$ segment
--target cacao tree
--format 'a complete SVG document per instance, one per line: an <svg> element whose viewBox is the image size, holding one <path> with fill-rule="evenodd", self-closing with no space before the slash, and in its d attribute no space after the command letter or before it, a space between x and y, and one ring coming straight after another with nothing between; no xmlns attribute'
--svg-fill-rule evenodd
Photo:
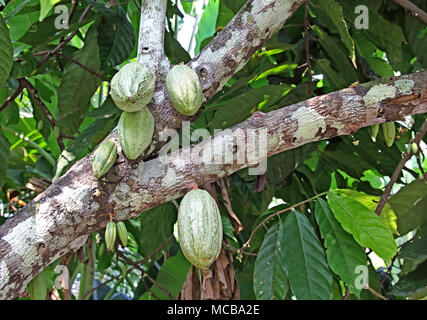
<svg viewBox="0 0 427 320"><path fill-rule="evenodd" d="M426 0L381 1L319 0L54 0L0 0L0 299L130 299L153 300L197 299L324 300L425 299L427 292L427 173L427 35Z"/></svg>

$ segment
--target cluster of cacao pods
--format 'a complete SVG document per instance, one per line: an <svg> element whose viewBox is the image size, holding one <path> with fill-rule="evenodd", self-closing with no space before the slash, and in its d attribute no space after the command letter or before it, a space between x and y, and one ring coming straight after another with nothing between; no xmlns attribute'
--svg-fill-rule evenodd
<svg viewBox="0 0 427 320"><path fill-rule="evenodd" d="M125 222L120 221L116 223L112 221L111 221L107 223L105 231L105 241L106 247L108 251L113 251L117 236L118 235L121 242L124 247L127 245L128 237L128 235L126 227L124 223Z"/></svg>
<svg viewBox="0 0 427 320"><path fill-rule="evenodd" d="M383 135L386 143L388 147L392 146L394 142L396 134L395 130L395 126L394 122L385 122L387 123L382 123L381 126L383 130ZM376 124L370 127L370 133L371 137L374 142L376 141L376 138L379 132L380 124Z"/></svg>
<svg viewBox="0 0 427 320"><path fill-rule="evenodd" d="M147 106L153 96L155 87L156 77L147 67L138 63L128 63L113 76L111 83L111 97L119 109L123 110L118 123L118 131L119 141L123 152L128 159L135 160L146 150L151 143L154 131L154 119ZM166 80L166 87L171 103L179 113L188 116L194 115L199 109L203 101L202 88L197 74L189 67L185 65L175 65L168 73ZM95 177L99 178L108 172L116 159L117 151L114 141L107 141L98 147L92 158L92 166Z"/></svg>
<svg viewBox="0 0 427 320"><path fill-rule="evenodd" d="M180 246L183 253L187 260L195 266L202 269L206 269L218 258L221 249L223 234L222 222L220 212L215 200L207 191L199 189L193 189L186 194L182 200L178 212L178 234Z"/></svg>

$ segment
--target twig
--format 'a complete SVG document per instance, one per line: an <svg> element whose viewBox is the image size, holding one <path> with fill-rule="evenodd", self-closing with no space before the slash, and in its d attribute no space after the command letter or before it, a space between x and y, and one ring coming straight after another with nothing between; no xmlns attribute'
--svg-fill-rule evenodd
<svg viewBox="0 0 427 320"><path fill-rule="evenodd" d="M106 77L90 68L85 65L82 64L76 60L69 56L63 53L60 53L60 55L79 66L85 70L91 73L100 78L104 81L110 81Z"/></svg>
<svg viewBox="0 0 427 320"><path fill-rule="evenodd" d="M52 128L55 128L57 125L57 123L53 116L47 107L41 99L38 94L37 90L27 79L23 78L22 77L19 81L23 87L27 89L28 92L32 97L45 115L49 122ZM57 139L58 144L62 152L65 148L65 146L61 137L60 135Z"/></svg>
<svg viewBox="0 0 427 320"><path fill-rule="evenodd" d="M405 153L402 159L396 168L393 174L382 195L375 211L376 215L380 215L386 203L390 196L391 191L394 184L399 177L401 172L405 166L406 162L415 154L411 151ZM418 145L421 140L427 132L427 120L425 120L419 131L413 141Z"/></svg>
<svg viewBox="0 0 427 320"><path fill-rule="evenodd" d="M221 195L223 199L223 203L227 211L230 216L235 222L237 229L235 234L239 234L243 229L242 225L236 214L234 212L232 208L231 201L228 194L227 189L223 180L221 179L219 182L220 192L221 190Z"/></svg>
<svg viewBox="0 0 427 320"><path fill-rule="evenodd" d="M255 227L246 243L244 244L240 250L243 250L248 247L253 237L256 232L261 226L265 226L265 223L269 220L275 216L279 216L281 214L297 207L301 205L311 201L328 193L330 191L326 191L326 192L321 193L311 198L305 200L301 202L284 209L276 212L270 215Z"/></svg>
<svg viewBox="0 0 427 320"><path fill-rule="evenodd" d="M312 70L310 58L309 43L310 38L309 35L309 24L308 9L309 1L307 0L304 5L304 19L305 49L306 53L307 73L307 86L308 84L307 94L310 98L311 97L313 92L312 81Z"/></svg>
<svg viewBox="0 0 427 320"><path fill-rule="evenodd" d="M409 11L411 15L417 18L426 25L427 25L427 13L420 8L418 7L408 0L394 0L394 2L404 8L404 9Z"/></svg>
<svg viewBox="0 0 427 320"><path fill-rule="evenodd" d="M374 290L367 284L366 283L364 288L371 292L373 295L384 300L388 300L387 298L383 296L379 293Z"/></svg>
<svg viewBox="0 0 427 320"><path fill-rule="evenodd" d="M247 252L241 249L238 249L225 242L224 241L224 245L228 248L227 249L238 254L243 254L252 256L256 256L258 255L257 253Z"/></svg>
<svg viewBox="0 0 427 320"><path fill-rule="evenodd" d="M37 64L37 68L44 64L46 62L53 56L58 52L77 34L78 30L78 29L74 31L66 38L66 39L62 41L52 50L47 53ZM91 9L91 5L90 5L85 8L85 9L80 17L78 21L79 22L83 21L83 20L90 10Z"/></svg>
<svg viewBox="0 0 427 320"><path fill-rule="evenodd" d="M20 81L19 84L19 85L15 92L5 100L3 104L0 107L0 113L7 107L10 102L15 100L17 98L24 88L21 83Z"/></svg>

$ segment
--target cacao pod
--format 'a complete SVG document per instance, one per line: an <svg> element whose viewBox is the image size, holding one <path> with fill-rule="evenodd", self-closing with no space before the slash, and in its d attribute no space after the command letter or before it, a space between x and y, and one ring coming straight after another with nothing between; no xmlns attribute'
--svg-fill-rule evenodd
<svg viewBox="0 0 427 320"><path fill-rule="evenodd" d="M96 178L99 178L104 175L110 170L116 159L117 153L117 147L113 141L106 141L101 143L94 153L92 159L92 166L93 172Z"/></svg>
<svg viewBox="0 0 427 320"><path fill-rule="evenodd" d="M186 194L182 200L178 212L178 231L180 247L187 260L197 267L203 269L208 268L212 262L216 260L220 252L222 243L223 233L222 222L219 210L216 202L208 192L200 189L193 189Z"/></svg>
<svg viewBox="0 0 427 320"><path fill-rule="evenodd" d="M124 222L120 221L121 222L118 222L116 226L117 226L117 230L119 238L124 248L127 245L128 235L126 227Z"/></svg>
<svg viewBox="0 0 427 320"><path fill-rule="evenodd" d="M30 300L46 300L47 288L46 274L45 270L42 270L38 275L31 280L27 287L28 292L30 296Z"/></svg>
<svg viewBox="0 0 427 320"><path fill-rule="evenodd" d="M146 106L141 111L135 112L123 112L120 117L118 125L118 130L119 140L123 151L127 158L131 160L134 160L140 156L143 152L151 143L154 130L154 118Z"/></svg>
<svg viewBox="0 0 427 320"><path fill-rule="evenodd" d="M382 124L383 132L383 133L387 146L390 147L392 146L395 139L395 126L394 122L387 122Z"/></svg>
<svg viewBox="0 0 427 320"><path fill-rule="evenodd" d="M117 232L116 223L111 221L107 223L106 228L105 235L105 239L106 247L108 251L112 251L114 248L115 240L116 242Z"/></svg>
<svg viewBox="0 0 427 320"><path fill-rule="evenodd" d="M416 154L418 151L418 146L414 141L411 145L411 149L412 153Z"/></svg>
<svg viewBox="0 0 427 320"><path fill-rule="evenodd" d="M175 65L168 73L166 80L166 86L170 100L177 111L183 115L190 116L194 115L199 109L203 101L203 95L201 85L198 76L194 70L185 65Z"/></svg>
<svg viewBox="0 0 427 320"><path fill-rule="evenodd" d="M370 132L372 140L375 142L379 131L379 124L374 124L374 125L370 127Z"/></svg>
<svg viewBox="0 0 427 320"><path fill-rule="evenodd" d="M152 99L155 87L156 76L146 67L138 63L129 63L120 69L120 71L115 74L111 81L111 96L117 107L125 111L134 112L142 110L149 102Z"/></svg>

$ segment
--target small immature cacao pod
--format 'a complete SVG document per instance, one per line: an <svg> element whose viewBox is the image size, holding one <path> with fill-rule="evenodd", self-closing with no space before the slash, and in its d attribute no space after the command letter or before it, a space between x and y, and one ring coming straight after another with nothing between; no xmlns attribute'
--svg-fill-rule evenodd
<svg viewBox="0 0 427 320"><path fill-rule="evenodd" d="M45 270L42 270L38 275L31 280L27 287L28 292L30 296L30 300L46 300L47 288L46 274Z"/></svg>
<svg viewBox="0 0 427 320"><path fill-rule="evenodd" d="M118 132L120 144L125 155L129 160L134 160L140 156L143 152L151 143L154 130L154 118L146 106L141 111L135 112L123 112L120 117L118 125Z"/></svg>
<svg viewBox="0 0 427 320"><path fill-rule="evenodd" d="M181 201L178 213L178 231L180 247L187 260L197 267L203 269L208 268L218 257L221 249L223 234L222 222L219 210L216 202L208 192L200 189L193 189L187 193Z"/></svg>
<svg viewBox="0 0 427 320"><path fill-rule="evenodd" d="M92 158L92 166L93 172L96 178L99 178L104 175L110 170L114 163L116 159L117 153L117 147L113 141L106 141L101 143L95 151Z"/></svg>
<svg viewBox="0 0 427 320"><path fill-rule="evenodd" d="M112 251L114 248L115 240L116 242L117 232L116 223L111 221L107 223L105 234L105 239L106 247L108 251Z"/></svg>
<svg viewBox="0 0 427 320"><path fill-rule="evenodd" d="M191 68L185 65L175 65L168 73L166 80L166 85L169 97L176 110L183 115L190 116L194 115L199 109L203 101L203 95L201 85L197 73Z"/></svg>
<svg viewBox="0 0 427 320"><path fill-rule="evenodd" d="M411 145L411 149L412 153L416 154L418 151L418 146L414 141Z"/></svg>
<svg viewBox="0 0 427 320"><path fill-rule="evenodd" d="M375 142L379 131L379 124L374 124L374 125L370 127L370 134L373 141Z"/></svg>
<svg viewBox="0 0 427 320"><path fill-rule="evenodd" d="M395 126L394 122L385 122L387 123L382 123L383 133L387 146L390 147L392 146L395 139Z"/></svg>
<svg viewBox="0 0 427 320"><path fill-rule="evenodd" d="M120 221L121 222L118 222L116 226L117 226L117 230L119 238L124 248L127 244L128 237L128 233L124 222Z"/></svg>
<svg viewBox="0 0 427 320"><path fill-rule="evenodd" d="M138 63L128 63L120 71L115 74L111 81L111 96L117 107L125 111L134 112L142 110L149 102L152 99L154 91L156 77L147 67Z"/></svg>

